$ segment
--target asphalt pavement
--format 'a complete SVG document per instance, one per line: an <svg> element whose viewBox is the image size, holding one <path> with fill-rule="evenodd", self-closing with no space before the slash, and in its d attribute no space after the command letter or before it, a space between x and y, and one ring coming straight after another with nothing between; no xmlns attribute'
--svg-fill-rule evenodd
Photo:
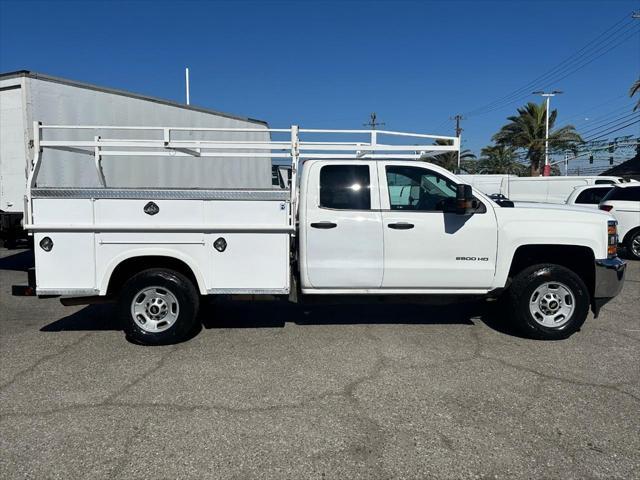
<svg viewBox="0 0 640 480"><path fill-rule="evenodd" d="M202 310L203 331L186 343L163 347L142 347L127 342L115 318L113 306L63 307L58 300L10 297L11 284L27 282L25 270L32 260L28 251L0 249L0 478L5 479L335 479L435 478L618 479L640 478L640 262L630 261L625 290L567 341L545 342L521 338L485 303L430 306L393 305L296 307L272 302L211 304Z"/></svg>

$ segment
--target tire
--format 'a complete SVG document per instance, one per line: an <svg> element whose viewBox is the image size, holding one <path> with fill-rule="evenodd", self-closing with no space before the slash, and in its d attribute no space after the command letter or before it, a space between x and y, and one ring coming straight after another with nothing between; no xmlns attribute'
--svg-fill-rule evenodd
<svg viewBox="0 0 640 480"><path fill-rule="evenodd" d="M625 240L624 244L626 252L632 259L636 260L640 260L640 229L636 229L628 234Z"/></svg>
<svg viewBox="0 0 640 480"><path fill-rule="evenodd" d="M588 315L590 304L590 295L587 287L580 277L567 268L554 264L539 264L530 267L517 274L508 290L508 299L516 326L526 337L544 340L558 340L567 338L580 329Z"/></svg>
<svg viewBox="0 0 640 480"><path fill-rule="evenodd" d="M171 270L154 268L142 271L129 279L122 288L118 302L119 315L122 321L127 338L135 343L146 345L163 345L177 343L188 338L195 332L197 325L197 315L199 307L199 296L193 282L180 273Z"/></svg>

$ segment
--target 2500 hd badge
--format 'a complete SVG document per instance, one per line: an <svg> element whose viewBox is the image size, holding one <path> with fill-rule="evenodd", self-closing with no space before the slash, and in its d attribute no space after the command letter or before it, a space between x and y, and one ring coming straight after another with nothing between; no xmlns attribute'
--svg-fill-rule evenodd
<svg viewBox="0 0 640 480"><path fill-rule="evenodd" d="M458 261L487 261L490 259L487 257L467 257L460 256L456 257L457 262Z"/></svg>

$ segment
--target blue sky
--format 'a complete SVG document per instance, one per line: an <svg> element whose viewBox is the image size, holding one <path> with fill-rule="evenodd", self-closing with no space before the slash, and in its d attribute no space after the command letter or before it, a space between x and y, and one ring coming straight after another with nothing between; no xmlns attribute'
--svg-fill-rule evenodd
<svg viewBox="0 0 640 480"><path fill-rule="evenodd" d="M25 69L179 101L184 101L184 66L191 67L191 104L267 120L275 128L295 123L308 127L359 128L373 110L388 129L453 134L452 114L470 112L524 85L573 54L640 6L640 1L557 1L307 2L209 2L201 1L77 2L59 1L41 2L0 0L0 71ZM634 36L579 71L549 86L566 92L552 101L559 112L559 123L570 122L587 131L595 122L627 112L629 86L640 73L640 22L638 18ZM484 115L471 116L463 122L465 146L478 152L519 105L536 97L530 95ZM605 47L612 35L605 35L592 48ZM615 134L640 132L637 125Z"/></svg>

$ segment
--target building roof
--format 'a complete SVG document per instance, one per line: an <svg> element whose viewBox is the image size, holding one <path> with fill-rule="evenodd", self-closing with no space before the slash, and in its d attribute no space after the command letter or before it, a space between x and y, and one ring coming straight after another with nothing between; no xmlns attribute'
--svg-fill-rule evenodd
<svg viewBox="0 0 640 480"><path fill-rule="evenodd" d="M633 178L633 179L640 180L640 150L634 157L601 173L600 175L605 176L617 176Z"/></svg>
<svg viewBox="0 0 640 480"><path fill-rule="evenodd" d="M258 124L268 126L266 121L234 115L227 113L204 108L187 105L167 100L116 89L108 88L82 82L47 75L27 70L21 70L12 72L0 73L0 80L21 77L27 77L52 82L93 90L108 93L125 96L175 107L219 116Z"/></svg>

